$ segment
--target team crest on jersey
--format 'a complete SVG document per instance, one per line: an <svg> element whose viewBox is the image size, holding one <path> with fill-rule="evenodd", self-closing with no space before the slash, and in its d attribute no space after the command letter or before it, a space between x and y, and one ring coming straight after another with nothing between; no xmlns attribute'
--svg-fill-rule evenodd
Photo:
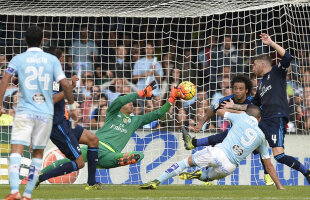
<svg viewBox="0 0 310 200"><path fill-rule="evenodd" d="M267 78L268 81L270 78L270 73Z"/></svg>
<svg viewBox="0 0 310 200"><path fill-rule="evenodd" d="M35 93L32 97L32 99L35 103L40 104L44 103L46 100L44 96L44 95L39 92L37 93Z"/></svg>
<svg viewBox="0 0 310 200"><path fill-rule="evenodd" d="M123 122L126 123L128 122L127 118L123 118Z"/></svg>
<svg viewBox="0 0 310 200"><path fill-rule="evenodd" d="M58 92L60 88L60 84L55 81L53 83L53 91L57 91Z"/></svg>
<svg viewBox="0 0 310 200"><path fill-rule="evenodd" d="M241 156L242 155L244 150L243 150L242 146L237 145L233 145L232 149L233 151L236 155Z"/></svg>
<svg viewBox="0 0 310 200"><path fill-rule="evenodd" d="M219 108L219 104L217 102L215 105L214 103L214 108L217 109Z"/></svg>

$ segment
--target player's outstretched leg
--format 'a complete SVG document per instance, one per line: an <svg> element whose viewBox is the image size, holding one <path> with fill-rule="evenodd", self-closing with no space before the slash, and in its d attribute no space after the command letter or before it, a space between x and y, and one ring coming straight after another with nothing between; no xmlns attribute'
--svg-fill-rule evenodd
<svg viewBox="0 0 310 200"><path fill-rule="evenodd" d="M185 148L188 150L194 149L195 147L206 146L213 146L217 144L222 142L224 140L228 133L228 130L224 131L224 132L206 137L198 139L194 138L196 137L191 137L186 130L185 128L184 132L182 128L183 139Z"/></svg>
<svg viewBox="0 0 310 200"><path fill-rule="evenodd" d="M98 183L96 183L96 172L98 161L98 150L99 140L97 136L91 132L85 129L84 129L80 138L79 141L80 144L84 144L88 145L81 148L85 163L87 159L88 165L88 178L87 185L84 190L98 190L102 189L102 185ZM86 154L87 156L84 155Z"/></svg>
<svg viewBox="0 0 310 200"><path fill-rule="evenodd" d="M205 186L206 185L214 185L214 183L209 180L206 180L206 176L208 167L202 169L198 170L197 170L193 172L184 172L180 173L178 177L183 180L197 179L203 182Z"/></svg>
<svg viewBox="0 0 310 200"><path fill-rule="evenodd" d="M191 150L195 148L195 147L192 142L195 137L191 137L191 136L188 132L186 128L183 126L181 130L182 134L182 138L184 142L184 146L186 150Z"/></svg>
<svg viewBox="0 0 310 200"><path fill-rule="evenodd" d="M156 189L159 184L164 181L177 175L183 171L184 169L189 167L190 166L189 163L188 158L185 159L179 162L174 164L163 173L156 179L147 183L143 184L139 186L139 189Z"/></svg>
<svg viewBox="0 0 310 200"><path fill-rule="evenodd" d="M300 172L304 175L310 185L310 170L308 169L301 163L296 159L294 157L287 155L283 152L283 153L274 156L274 157L277 161L290 167Z"/></svg>
<svg viewBox="0 0 310 200"><path fill-rule="evenodd" d="M53 166L49 168L44 168L41 172L42 174L40 175L38 180L36 184L36 187L38 187L40 183L50 178L59 176L67 174L77 170L84 167L84 165L83 157L81 156L79 156L77 160L76 158L76 161L72 161L66 158L59 160L58 160L51 164ZM79 164L82 163L83 163L83 164ZM54 164L55 162L55 166Z"/></svg>

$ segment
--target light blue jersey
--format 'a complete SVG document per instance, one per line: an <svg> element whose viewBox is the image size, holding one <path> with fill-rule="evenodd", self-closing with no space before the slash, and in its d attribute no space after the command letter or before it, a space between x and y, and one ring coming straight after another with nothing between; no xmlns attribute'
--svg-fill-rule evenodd
<svg viewBox="0 0 310 200"><path fill-rule="evenodd" d="M223 150L230 161L234 164L239 165L239 163L256 149L258 149L263 159L270 158L269 154L268 147L265 137L263 133L258 126L258 122L255 117L250 116L245 113L238 114L226 112L224 117L232 122L233 125L228 134L222 143L215 145L219 148Z"/></svg>
<svg viewBox="0 0 310 200"><path fill-rule="evenodd" d="M58 59L54 56L48 53L43 52L40 48L29 48L27 51L12 58L8 66L7 72L11 74L11 75L18 74L19 88L19 92L20 96L16 112L18 114L32 114L52 118L54 112L54 108L52 96L53 92L53 80L57 81L57 82L64 78L65 78L61 65Z"/></svg>

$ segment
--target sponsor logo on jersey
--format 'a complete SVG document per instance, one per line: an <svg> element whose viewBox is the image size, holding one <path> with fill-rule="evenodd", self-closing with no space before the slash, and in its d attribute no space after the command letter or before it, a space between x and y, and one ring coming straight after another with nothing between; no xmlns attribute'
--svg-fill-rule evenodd
<svg viewBox="0 0 310 200"><path fill-rule="evenodd" d="M266 86L263 86L261 89L261 91L260 96L263 97L265 93L272 89L272 86L270 85Z"/></svg>
<svg viewBox="0 0 310 200"><path fill-rule="evenodd" d="M44 96L39 92L37 93L35 93L32 97L32 99L35 103L40 104L44 103L46 100Z"/></svg>
<svg viewBox="0 0 310 200"><path fill-rule="evenodd" d="M60 88L60 84L55 81L53 83L53 91L57 91L58 92Z"/></svg>
<svg viewBox="0 0 310 200"><path fill-rule="evenodd" d="M123 122L126 124L131 122L131 118L123 118Z"/></svg>
<svg viewBox="0 0 310 200"><path fill-rule="evenodd" d="M128 132L127 129L124 128L124 124L121 124L118 126L114 124L113 124L109 127L112 129L119 131L123 133L127 133Z"/></svg>
<svg viewBox="0 0 310 200"><path fill-rule="evenodd" d="M217 103L214 104L214 109L218 109L219 108L219 104Z"/></svg>
<svg viewBox="0 0 310 200"><path fill-rule="evenodd" d="M233 151L236 155L241 156L242 155L244 150L243 150L242 146L237 145L233 145L232 149Z"/></svg>

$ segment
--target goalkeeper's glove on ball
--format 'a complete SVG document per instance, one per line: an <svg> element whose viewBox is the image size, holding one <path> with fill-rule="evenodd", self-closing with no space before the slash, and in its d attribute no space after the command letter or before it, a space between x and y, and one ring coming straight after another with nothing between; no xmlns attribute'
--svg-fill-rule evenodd
<svg viewBox="0 0 310 200"><path fill-rule="evenodd" d="M172 104L174 104L178 97L179 98L183 98L184 96L180 89L178 88L174 88L176 87L172 86L170 96L168 99L168 101Z"/></svg>

